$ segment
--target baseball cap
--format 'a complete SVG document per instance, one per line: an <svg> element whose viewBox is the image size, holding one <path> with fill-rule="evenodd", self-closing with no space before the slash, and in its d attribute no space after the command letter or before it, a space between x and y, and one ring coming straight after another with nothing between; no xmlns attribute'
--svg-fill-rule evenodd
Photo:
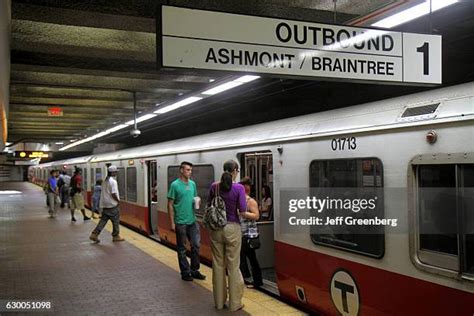
<svg viewBox="0 0 474 316"><path fill-rule="evenodd" d="M113 165L112 165L108 167L108 171L111 172L116 172L117 171L117 167Z"/></svg>

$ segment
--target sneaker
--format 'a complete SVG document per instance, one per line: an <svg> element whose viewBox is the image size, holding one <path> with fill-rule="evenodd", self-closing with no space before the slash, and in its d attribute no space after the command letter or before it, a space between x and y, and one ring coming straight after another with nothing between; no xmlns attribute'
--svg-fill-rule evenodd
<svg viewBox="0 0 474 316"><path fill-rule="evenodd" d="M200 280L205 280L206 278L206 276L202 274L198 271L191 273L192 278Z"/></svg>
<svg viewBox="0 0 474 316"><path fill-rule="evenodd" d="M89 217L85 216L83 220L86 221L92 219Z"/></svg>
<svg viewBox="0 0 474 316"><path fill-rule="evenodd" d="M71 221L76 222L76 220L74 216L73 218L72 216Z"/></svg>
<svg viewBox="0 0 474 316"><path fill-rule="evenodd" d="M99 237L98 239L98 234L94 232L93 231L89 237L89 239L97 243L100 242Z"/></svg>
<svg viewBox="0 0 474 316"><path fill-rule="evenodd" d="M184 275L180 278L182 278L182 280L187 281L193 281L193 277L190 275Z"/></svg>
<svg viewBox="0 0 474 316"><path fill-rule="evenodd" d="M119 235L120 236L113 236L113 241L116 242L124 241L125 239Z"/></svg>

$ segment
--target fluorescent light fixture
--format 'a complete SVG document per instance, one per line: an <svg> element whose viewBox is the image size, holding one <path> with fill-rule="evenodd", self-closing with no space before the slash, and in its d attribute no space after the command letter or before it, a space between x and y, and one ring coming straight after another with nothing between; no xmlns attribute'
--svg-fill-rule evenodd
<svg viewBox="0 0 474 316"><path fill-rule="evenodd" d="M62 145L65 143L63 142L57 142L54 144L58 145Z"/></svg>
<svg viewBox="0 0 474 316"><path fill-rule="evenodd" d="M430 13L430 2L429 0L417 5L412 7L376 22L372 26L384 28L391 28L395 26L400 25L425 15ZM431 11L434 12L438 10L458 2L457 0L432 0Z"/></svg>
<svg viewBox="0 0 474 316"><path fill-rule="evenodd" d="M122 125L118 125L112 128L106 130L106 132L111 133L112 133L121 129L128 127L128 125L124 124L120 124Z"/></svg>
<svg viewBox="0 0 474 316"><path fill-rule="evenodd" d="M148 120L157 116L154 114L147 114L137 118L136 121L138 123ZM134 120L131 120L125 123L127 125L132 125L134 124Z"/></svg>
<svg viewBox="0 0 474 316"><path fill-rule="evenodd" d="M5 145L7 147L13 144L10 142L6 142Z"/></svg>
<svg viewBox="0 0 474 316"><path fill-rule="evenodd" d="M157 114L163 114L185 106L203 99L203 97L192 96L172 104L159 109L153 112L155 114L147 114L137 118L136 121L137 123L145 121L153 118L157 116ZM260 78L259 76L249 75L244 75L234 80L230 81L208 90L202 93L206 95L213 95L233 88ZM107 135L134 124L134 119L127 122L119 125L118 125L94 135L89 137L78 140L70 140L71 143L59 149L61 151L68 149L93 140ZM156 105L157 106L161 105L158 102Z"/></svg>
<svg viewBox="0 0 474 316"><path fill-rule="evenodd" d="M250 75L245 75L243 76L238 78L233 81L239 82L246 83L247 83L255 80L260 78L260 76Z"/></svg>
<svg viewBox="0 0 474 316"><path fill-rule="evenodd" d="M230 81L210 89L203 92L202 93L202 94L209 95L214 95L225 91L230 89L234 88L243 84L243 82L231 81Z"/></svg>
<svg viewBox="0 0 474 316"><path fill-rule="evenodd" d="M248 75L244 75L234 80L226 82L222 84L210 89L203 92L202 93L202 94L207 95L214 95L225 91L234 88L243 84L246 83L253 81L260 78L260 76Z"/></svg>
<svg viewBox="0 0 474 316"><path fill-rule="evenodd" d="M198 101L202 99L201 97L197 97L193 96L194 97L189 97L180 101L170 105L162 108L156 111L154 111L154 113L161 114L163 114L176 109L187 105Z"/></svg>

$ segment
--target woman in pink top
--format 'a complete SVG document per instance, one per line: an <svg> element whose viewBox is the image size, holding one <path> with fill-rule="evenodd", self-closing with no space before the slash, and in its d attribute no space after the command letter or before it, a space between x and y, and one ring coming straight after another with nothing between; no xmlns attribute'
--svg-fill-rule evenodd
<svg viewBox="0 0 474 316"><path fill-rule="evenodd" d="M213 292L216 309L223 309L227 298L226 271L227 269L229 288L229 307L231 311L236 311L244 308L241 301L243 296L244 282L239 267L240 266L241 232L239 215L247 218L251 218L252 214L246 211L246 197L244 187L238 183L233 183L239 172L238 163L232 160L228 160L223 165L224 172L221 177L221 181L212 184L208 197L209 203L215 197L217 192L225 202L227 218L227 225L222 229L214 231L210 231L211 246L213 261Z"/></svg>

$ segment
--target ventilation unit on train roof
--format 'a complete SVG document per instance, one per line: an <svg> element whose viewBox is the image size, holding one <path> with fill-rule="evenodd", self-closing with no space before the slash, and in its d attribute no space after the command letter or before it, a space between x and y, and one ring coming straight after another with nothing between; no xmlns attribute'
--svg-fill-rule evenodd
<svg viewBox="0 0 474 316"><path fill-rule="evenodd" d="M405 109L401 115L398 120L401 121L406 121L421 120L432 119L436 117L436 112L440 104L440 102L426 105L409 107L405 108Z"/></svg>

